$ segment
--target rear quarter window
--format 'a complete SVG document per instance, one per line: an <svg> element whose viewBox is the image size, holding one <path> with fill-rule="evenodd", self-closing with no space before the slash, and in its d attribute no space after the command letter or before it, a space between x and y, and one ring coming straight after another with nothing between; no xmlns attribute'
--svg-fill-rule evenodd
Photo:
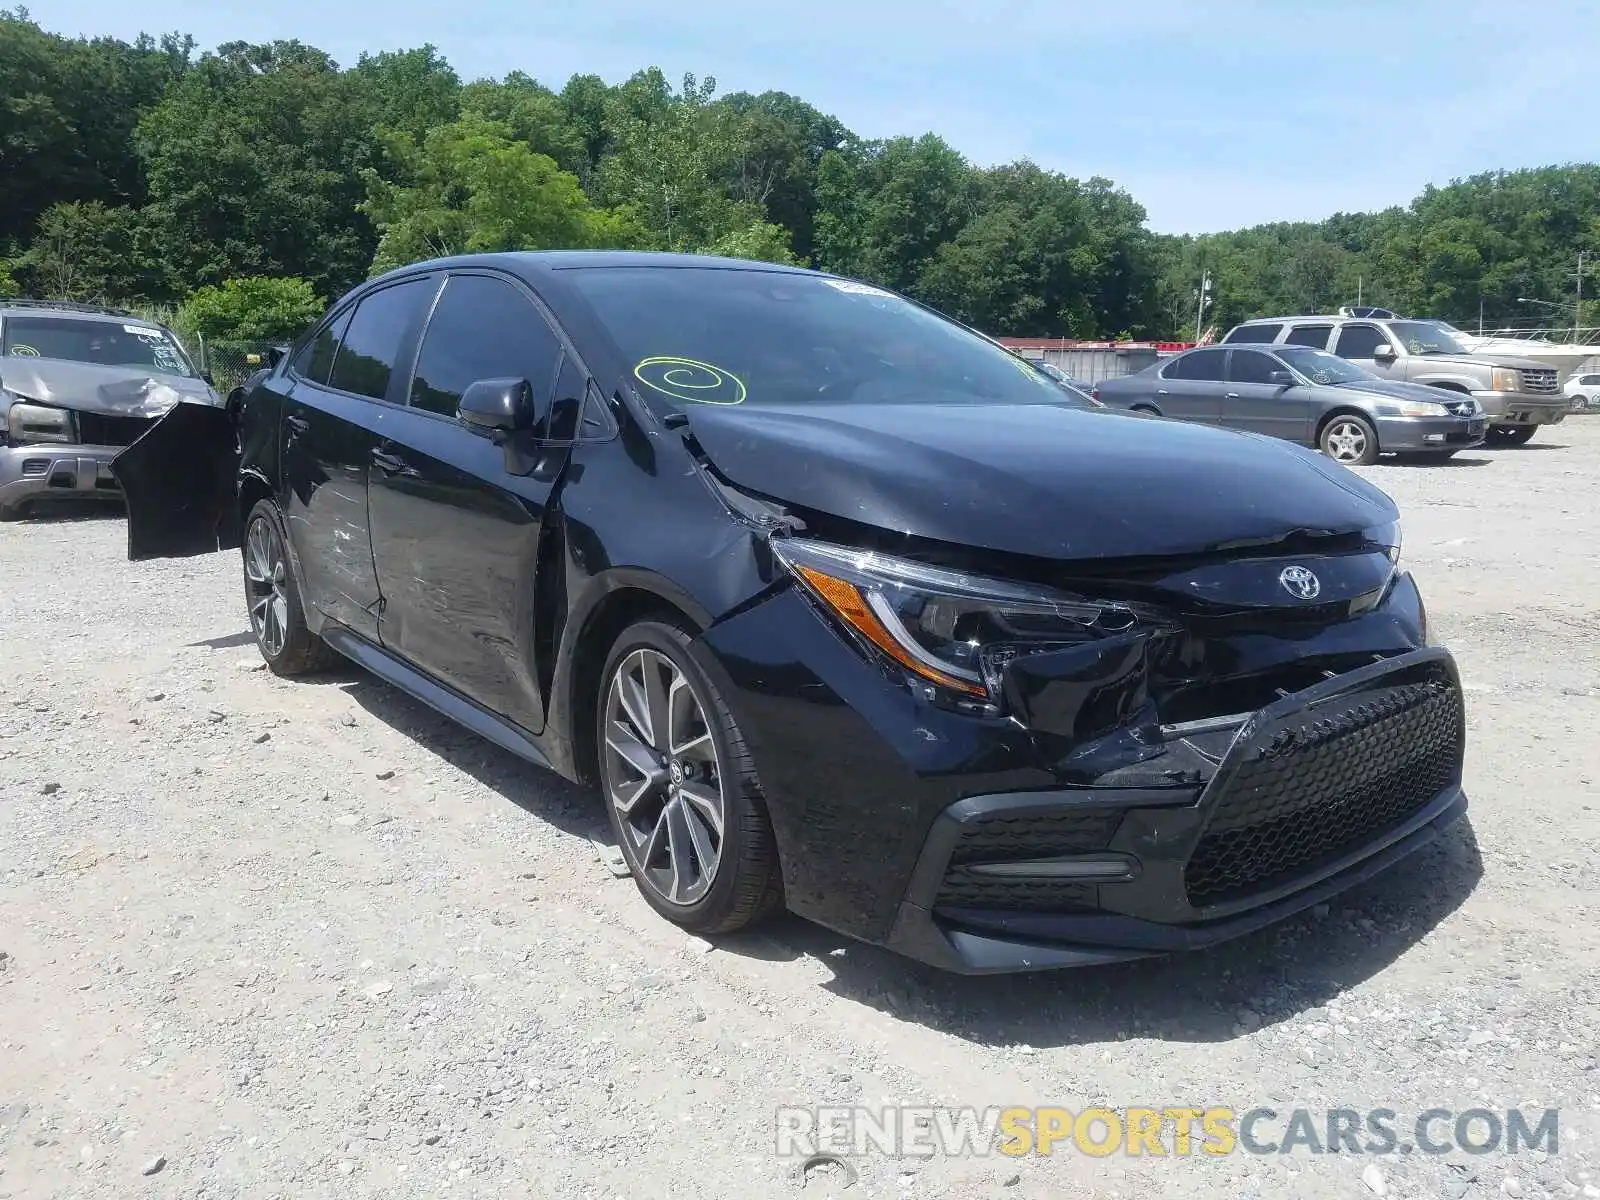
<svg viewBox="0 0 1600 1200"><path fill-rule="evenodd" d="M1230 332L1224 340L1227 343L1270 343L1275 341L1283 328L1282 323L1270 323L1266 324L1252 324L1241 326Z"/></svg>

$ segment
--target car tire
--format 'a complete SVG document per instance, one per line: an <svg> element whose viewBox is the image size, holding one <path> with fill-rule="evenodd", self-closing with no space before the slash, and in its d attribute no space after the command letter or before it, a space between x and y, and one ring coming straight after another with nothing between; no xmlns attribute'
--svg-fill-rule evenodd
<svg viewBox="0 0 1600 1200"><path fill-rule="evenodd" d="M614 836L642 896L660 916L695 934L729 933L755 925L782 905L782 882L776 844L759 779L742 733L718 690L690 652L692 635L678 624L649 619L628 627L613 644L602 673L596 715L596 745L600 785Z"/></svg>
<svg viewBox="0 0 1600 1200"><path fill-rule="evenodd" d="M1531 442L1539 427L1532 425L1506 426L1494 427L1490 429L1487 440L1492 444L1506 446L1521 446Z"/></svg>
<svg viewBox="0 0 1600 1200"><path fill-rule="evenodd" d="M1328 421L1319 434L1318 445L1322 453L1346 466L1369 465L1377 462L1379 455L1378 435L1369 421L1351 414L1342 413L1336 415Z"/></svg>
<svg viewBox="0 0 1600 1200"><path fill-rule="evenodd" d="M1141 405L1137 404L1129 407L1128 411L1134 414L1149 418L1161 416L1160 412L1156 408L1146 405Z"/></svg>
<svg viewBox="0 0 1600 1200"><path fill-rule="evenodd" d="M281 513L271 500L262 500L253 507L247 520L241 549L245 592L252 631L261 654L271 672L283 677L296 677L325 669L337 662L337 654L307 628L297 580L293 574Z"/></svg>

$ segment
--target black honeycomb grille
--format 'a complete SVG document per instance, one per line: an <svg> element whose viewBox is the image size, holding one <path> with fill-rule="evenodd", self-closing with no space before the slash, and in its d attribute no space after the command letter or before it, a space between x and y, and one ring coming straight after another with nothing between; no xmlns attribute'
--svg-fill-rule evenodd
<svg viewBox="0 0 1600 1200"><path fill-rule="evenodd" d="M1334 713L1321 709L1306 713L1303 722L1283 727L1238 770L1216 801L1204 834L1186 868L1185 883L1192 906L1218 903L1272 888L1348 852L1404 821L1452 783L1459 769L1464 741L1464 711L1460 689L1440 671L1427 678L1349 697Z"/></svg>
<svg viewBox="0 0 1600 1200"><path fill-rule="evenodd" d="M1005 813L965 824L935 902L937 906L1040 912L1081 910L1094 907L1098 891L1094 886L1065 880L1003 878L974 873L969 864L1021 860L1097 852L1106 848L1121 819L1120 813L1062 811L1030 814Z"/></svg>

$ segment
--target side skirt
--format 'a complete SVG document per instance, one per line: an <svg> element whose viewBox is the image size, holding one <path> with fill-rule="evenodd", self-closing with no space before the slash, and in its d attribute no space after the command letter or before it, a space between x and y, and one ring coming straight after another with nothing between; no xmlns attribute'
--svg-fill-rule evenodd
<svg viewBox="0 0 1600 1200"><path fill-rule="evenodd" d="M451 720L536 766L554 771L552 764L528 734L515 725L437 682L341 625L329 622L320 635L329 646L361 667L424 703Z"/></svg>

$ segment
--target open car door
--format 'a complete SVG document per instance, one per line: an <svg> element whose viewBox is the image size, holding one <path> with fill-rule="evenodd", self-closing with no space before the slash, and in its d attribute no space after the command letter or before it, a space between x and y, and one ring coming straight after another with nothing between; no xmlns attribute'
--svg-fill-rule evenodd
<svg viewBox="0 0 1600 1200"><path fill-rule="evenodd" d="M237 502L239 451L235 409L181 401L113 461L111 467L122 489L127 509L129 559L134 561L170 557L183 557L240 547L241 533Z"/></svg>

